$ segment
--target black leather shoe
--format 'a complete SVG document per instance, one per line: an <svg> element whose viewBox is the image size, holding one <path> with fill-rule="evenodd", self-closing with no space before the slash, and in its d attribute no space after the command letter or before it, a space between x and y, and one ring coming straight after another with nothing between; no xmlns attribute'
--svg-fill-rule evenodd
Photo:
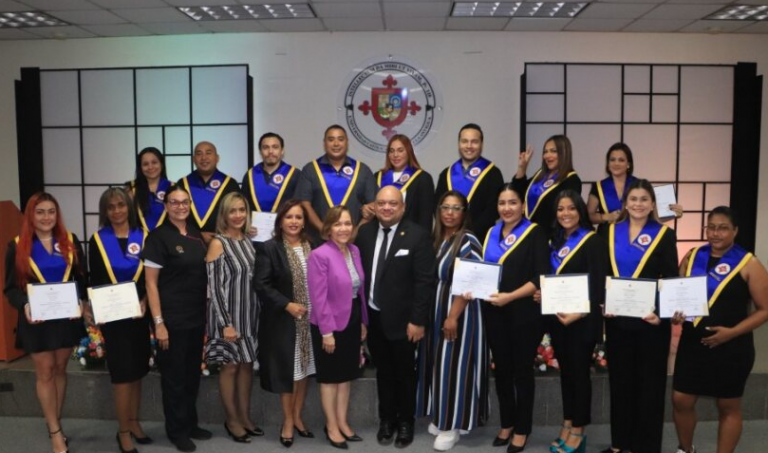
<svg viewBox="0 0 768 453"><path fill-rule="evenodd" d="M526 447L529 436L526 436L526 438L523 445L521 446L517 446L513 444L510 442L509 446L507 448L507 453L520 453L524 451ZM512 436L510 436L511 440Z"/></svg>
<svg viewBox="0 0 768 453"><path fill-rule="evenodd" d="M361 437L354 433L353 434L348 436L344 432L340 430L341 435L342 435L347 442L362 442L363 440Z"/></svg>
<svg viewBox="0 0 768 453"><path fill-rule="evenodd" d="M150 437L145 435L144 437L137 437L135 434L131 433L131 436L135 442L142 445L146 445L151 444L153 443L153 439Z"/></svg>
<svg viewBox="0 0 768 453"><path fill-rule="evenodd" d="M315 435L310 431L306 429L302 430L299 430L297 427L296 430L299 436L305 438L315 438Z"/></svg>
<svg viewBox="0 0 768 453"><path fill-rule="evenodd" d="M199 440L208 440L212 438L212 432L198 426L193 428L190 432L189 437L190 439Z"/></svg>
<svg viewBox="0 0 768 453"><path fill-rule="evenodd" d="M511 434L509 437L505 438L498 437L498 436L494 438L492 445L492 446L496 447L503 446L507 445L510 441L511 437Z"/></svg>
<svg viewBox="0 0 768 453"><path fill-rule="evenodd" d="M246 427L244 427L244 429L249 436L251 436L260 437L265 435L265 433L262 428L258 427L259 426L254 426L254 428L250 429Z"/></svg>
<svg viewBox="0 0 768 453"><path fill-rule="evenodd" d="M377 435L377 440L380 445L386 446L392 443L394 439L395 431L395 424L391 422L387 421L381 421Z"/></svg>
<svg viewBox="0 0 768 453"><path fill-rule="evenodd" d="M327 429L327 427L323 429L325 430L326 437L332 447L339 449L343 449L345 450L349 448L347 443L345 442L347 441L336 442L331 439Z"/></svg>
<svg viewBox="0 0 768 453"><path fill-rule="evenodd" d="M185 437L183 438L179 438L171 441L176 447L178 451L185 452L193 452L196 450L196 446L190 438Z"/></svg>
<svg viewBox="0 0 768 453"><path fill-rule="evenodd" d="M251 437L246 433L242 435L239 436L234 434L230 429L226 422L224 422L224 425L226 433L231 437L233 441L240 443L250 443L251 441Z"/></svg>
<svg viewBox="0 0 768 453"><path fill-rule="evenodd" d="M413 442L414 438L414 426L412 422L401 422L398 424L397 435L395 441L395 448L404 448L408 446Z"/></svg>

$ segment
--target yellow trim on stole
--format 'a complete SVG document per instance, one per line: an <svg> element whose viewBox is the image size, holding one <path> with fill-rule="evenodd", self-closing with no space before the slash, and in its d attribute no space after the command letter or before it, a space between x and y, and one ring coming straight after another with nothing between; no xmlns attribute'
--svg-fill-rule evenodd
<svg viewBox="0 0 768 453"><path fill-rule="evenodd" d="M401 193L405 193L407 189L410 185L416 178L419 175L423 172L420 168L416 172L415 171L409 180L409 181L400 188ZM377 180L377 187L381 189L381 180L383 172L379 170Z"/></svg>
<svg viewBox="0 0 768 453"><path fill-rule="evenodd" d="M210 205L204 218L201 220L195 206L194 199L190 190L188 181L186 176L182 178L185 188L190 195L191 206L192 212L199 227L199 228L203 228L207 222L218 202L222 194L224 189L230 180L231 178L227 175L219 188L213 200Z"/></svg>
<svg viewBox="0 0 768 453"><path fill-rule="evenodd" d="M605 214L609 213L606 200L602 189L601 181L597 181L596 184L598 195L599 200L602 209Z"/></svg>
<svg viewBox="0 0 768 453"><path fill-rule="evenodd" d="M98 247L100 254L101 255L106 269L111 280L113 284L119 283L114 273L109 259L100 237L99 233L98 231L94 233L94 238ZM138 282L138 280L144 267L142 259L138 261L140 263L136 272L132 279L134 282ZM147 233L145 229L143 232L143 238L146 242Z"/></svg>
<svg viewBox="0 0 768 453"><path fill-rule="evenodd" d="M542 172L540 168L534 175L526 190L525 197L525 203L526 216L530 221L540 205L542 200L553 190L563 182L566 179L577 173L575 171L569 172L567 176L560 182L555 183L542 193L539 197L537 201L536 206L534 206L533 210L529 212L530 207L527 202L528 198L528 194L531 187L537 176Z"/></svg>
<svg viewBox="0 0 768 453"><path fill-rule="evenodd" d="M136 208L137 216L145 232L149 232L150 230L147 224L141 209L139 209L135 202L134 205ZM162 224L166 217L167 211L164 209L155 227L156 228ZM136 190L135 185L135 180L132 180L130 184L131 184L131 191L134 196L134 201L135 199Z"/></svg>
<svg viewBox="0 0 768 453"><path fill-rule="evenodd" d="M656 237L646 251L631 278L638 278L644 267L647 261L655 249L668 228L667 226L663 225ZM610 224L609 229L609 251L612 269L615 277L620 277L620 275L616 261L615 254L615 224Z"/></svg>
<svg viewBox="0 0 768 453"><path fill-rule="evenodd" d="M317 174L324 194L327 202L331 208L335 206L333 202L329 192L322 173L316 160L312 160L313 164ZM339 205L346 205L348 199L351 193L354 188L358 175L361 164L360 162L356 162L356 164L352 180L342 201Z"/></svg>
<svg viewBox="0 0 768 453"><path fill-rule="evenodd" d="M43 276L41 272L34 261L30 255L29 262L30 260L30 269L38 279L39 283L48 283ZM62 282L67 282L71 273L71 268L72 270L74 260L73 257L73 251L68 254L69 259L69 263L66 269L63 277ZM70 241L74 246L73 236L71 232L67 232L68 237ZM14 240L18 244L19 240L19 236L16 236Z"/></svg>
<svg viewBox="0 0 768 453"><path fill-rule="evenodd" d="M753 256L753 253L747 253L742 259L736 267L732 269L731 273L722 280L708 302L708 307L711 309L728 283L742 270ZM689 277L692 270L692 264L700 247L696 247L689 256L689 260L685 275ZM694 326L698 326L702 319L699 315L693 322Z"/></svg>
<svg viewBox="0 0 768 453"><path fill-rule="evenodd" d="M467 202L471 202L473 196L475 191L481 182L487 174L495 165L494 163L490 163L482 172L478 177L473 184L472 188L467 196ZM448 191L453 190L451 180L451 174L450 167L448 167L448 171L446 173Z"/></svg>
<svg viewBox="0 0 768 453"><path fill-rule="evenodd" d="M270 211L268 211L273 213L276 212L282 198L290 180L294 173L296 167L291 167L291 168L288 174L285 178L281 186L281 188ZM252 177L253 167L248 172L248 179L250 187L251 194L254 205L256 211L263 212L258 201L255 191L255 185L253 181L253 175Z"/></svg>
<svg viewBox="0 0 768 453"><path fill-rule="evenodd" d="M501 256L497 262L499 264L503 264L506 259L517 247L537 225L536 223L531 223L511 247ZM490 228L486 236L483 246L483 257L485 257L487 247L490 236L494 228ZM503 227L502 230L503 233Z"/></svg>
<svg viewBox="0 0 768 453"><path fill-rule="evenodd" d="M586 234L574 248L574 249L570 251L566 257L565 257L556 271L556 275L560 274L562 270L569 261L583 245L589 237L590 237L596 234L592 231L591 231Z"/></svg>

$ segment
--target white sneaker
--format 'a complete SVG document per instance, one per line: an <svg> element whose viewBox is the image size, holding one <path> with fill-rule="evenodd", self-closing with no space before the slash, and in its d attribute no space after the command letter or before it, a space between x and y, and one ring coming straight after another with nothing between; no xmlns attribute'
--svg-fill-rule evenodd
<svg viewBox="0 0 768 453"><path fill-rule="evenodd" d="M698 453L693 445L690 451L685 451L685 450L678 446L676 453Z"/></svg>
<svg viewBox="0 0 768 453"><path fill-rule="evenodd" d="M428 433L434 436L437 436L439 433L440 435L440 430L438 428L434 423L430 423L428 427Z"/></svg>
<svg viewBox="0 0 768 453"><path fill-rule="evenodd" d="M433 445L434 450L439 451L447 451L451 449L458 441L460 437L458 430L450 430L448 431L441 431L437 436Z"/></svg>

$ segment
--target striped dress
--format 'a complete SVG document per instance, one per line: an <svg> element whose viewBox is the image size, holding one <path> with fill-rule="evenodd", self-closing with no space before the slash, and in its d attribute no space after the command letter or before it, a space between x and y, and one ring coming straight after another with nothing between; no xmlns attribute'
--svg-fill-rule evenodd
<svg viewBox="0 0 768 453"><path fill-rule="evenodd" d="M417 417L431 416L432 421L440 431L457 430L468 431L478 426L484 425L489 416L489 403L488 376L489 354L485 336L480 299L471 300L458 320L458 336L452 343L444 339L442 328L453 302L450 292L452 282L454 257L450 252L450 242L444 241L440 247L438 255L438 283L435 303L432 315L433 324L424 340L420 342L418 373L417 402ZM466 233L457 257L481 261L481 245L474 235Z"/></svg>
<svg viewBox="0 0 768 453"><path fill-rule="evenodd" d="M220 235L215 236L223 244L223 253L219 258L207 264L207 269L210 298L208 307L207 328L208 341L205 348L205 360L210 363L226 364L231 363L247 363L257 361L257 332L259 312L259 305L252 283L255 261L255 251L249 239L234 240ZM222 332L227 325L233 325L239 336L235 342L229 342L223 339Z"/></svg>
<svg viewBox="0 0 768 453"><path fill-rule="evenodd" d="M299 381L307 377L316 373L316 369L313 351L310 338L308 351L309 360L306 366L303 366L301 358L301 344L299 330L297 327L296 332L294 355L294 381ZM307 287L307 282L306 278L307 272L307 258L304 254L303 248L299 246L292 248L299 258L301 262L302 269L304 276L303 286ZM307 307L306 320L310 319L312 308L311 302Z"/></svg>

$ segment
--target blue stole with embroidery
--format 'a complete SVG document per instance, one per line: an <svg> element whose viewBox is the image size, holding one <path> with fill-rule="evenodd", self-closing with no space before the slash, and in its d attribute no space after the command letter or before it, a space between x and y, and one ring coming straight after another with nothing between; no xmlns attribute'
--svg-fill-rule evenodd
<svg viewBox="0 0 768 453"><path fill-rule="evenodd" d="M648 259L655 249L668 228L649 218L645 225L634 241L629 242L629 220L609 225L609 247L612 269L614 277L625 277L638 278Z"/></svg>
<svg viewBox="0 0 768 453"><path fill-rule="evenodd" d="M528 235L538 225L522 217L520 222L514 227L506 237L501 237L504 224L503 220L498 222L487 232L483 247L483 260L489 262L503 264L506 259Z"/></svg>
<svg viewBox="0 0 768 453"><path fill-rule="evenodd" d="M619 197L613 178L609 176L609 177L599 181L597 185L599 201L602 209L604 213L608 213L622 210L622 199L629 186L636 178L632 176L628 176L626 179L623 193Z"/></svg>
<svg viewBox="0 0 768 453"><path fill-rule="evenodd" d="M214 211L223 191L230 179L230 177L217 170L216 170L206 184L196 171L183 178L184 187L190 192L192 213L199 227L203 228Z"/></svg>
<svg viewBox="0 0 768 453"><path fill-rule="evenodd" d="M117 237L111 226L107 226L94 233L94 238L108 274L113 284L130 281L138 281L143 268L142 262L140 258L140 253L143 248L146 232L138 228L130 230L127 240L127 246L125 252L121 248Z"/></svg>
<svg viewBox="0 0 768 453"><path fill-rule="evenodd" d="M556 250L552 249L550 256L550 260L552 272L559 275L560 273L567 263L583 245L589 237L595 234L594 232L588 229L580 227L569 236L561 247Z"/></svg>
<svg viewBox="0 0 768 453"><path fill-rule="evenodd" d="M36 235L33 240L30 256L30 268L33 273L41 283L48 283L65 282L69 280L74 260L73 254L69 252L69 265L61 252L57 241L53 237L53 251L50 255ZM68 233L70 241L73 239L71 233Z"/></svg>
<svg viewBox="0 0 768 453"><path fill-rule="evenodd" d="M396 186L401 192L405 192L410 185L423 171L410 166L406 166L397 180L394 180L394 171L391 169L386 172L379 172L377 184L379 188L391 185Z"/></svg>
<svg viewBox="0 0 768 453"><path fill-rule="evenodd" d="M165 194L171 185L171 181L164 179L160 179L155 193L151 193L148 195L149 199L149 210L145 213L140 209L137 210L139 220L143 228L148 232L153 230L159 226L164 221L166 214L164 203Z"/></svg>
<svg viewBox="0 0 768 453"><path fill-rule="evenodd" d="M294 174L295 168L285 162L281 162L281 165L270 175L265 178L263 163L258 164L249 171L249 176L251 183L251 199L255 210L262 212L276 212L285 191L288 186L289 182Z"/></svg>
<svg viewBox="0 0 768 453"><path fill-rule="evenodd" d="M359 173L360 165L357 161L349 157L346 158L348 162L344 164L339 172L329 163L321 163L322 157L312 162L320 182L322 190L330 207L341 205L346 205L347 201L353 190Z"/></svg>
<svg viewBox="0 0 768 453"><path fill-rule="evenodd" d="M460 159L452 165L447 173L447 184L448 190L455 190L463 194L470 203L477 188L486 175L494 166L494 164L481 156L465 170Z"/></svg>

